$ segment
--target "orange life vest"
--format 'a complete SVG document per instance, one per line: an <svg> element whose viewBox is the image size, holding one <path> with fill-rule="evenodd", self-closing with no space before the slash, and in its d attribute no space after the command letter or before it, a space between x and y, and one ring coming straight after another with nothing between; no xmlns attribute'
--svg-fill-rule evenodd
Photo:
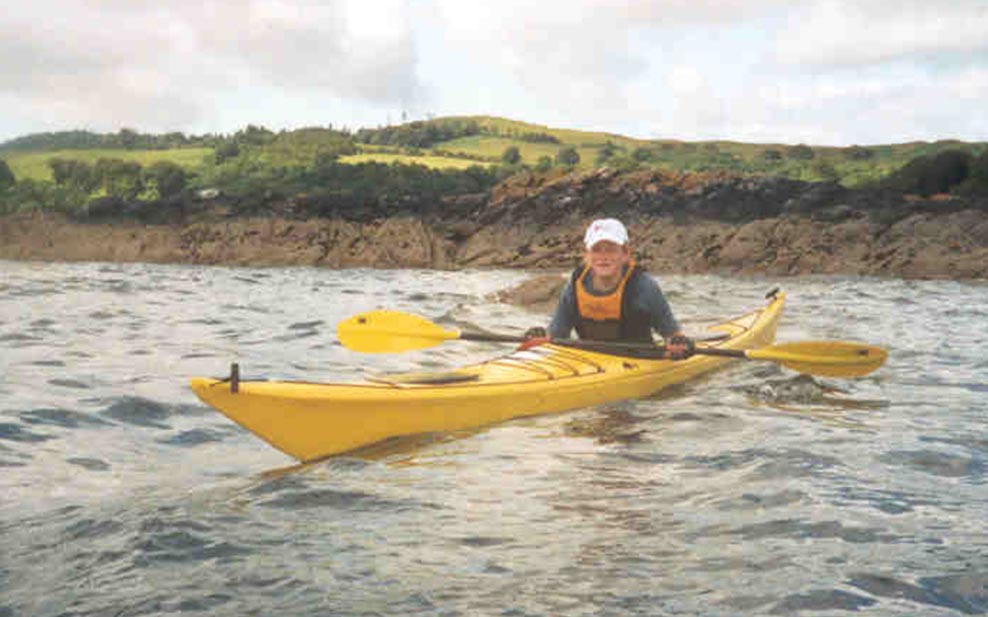
<svg viewBox="0 0 988 617"><path fill-rule="evenodd" d="M609 294L603 296L591 294L585 287L585 278L589 270L589 266L575 269L571 280L577 312L577 318L575 327L580 338L592 340L652 340L650 316L646 314L638 314L631 309L630 294L626 293L629 281L641 274L641 270L632 259L618 284Z"/></svg>

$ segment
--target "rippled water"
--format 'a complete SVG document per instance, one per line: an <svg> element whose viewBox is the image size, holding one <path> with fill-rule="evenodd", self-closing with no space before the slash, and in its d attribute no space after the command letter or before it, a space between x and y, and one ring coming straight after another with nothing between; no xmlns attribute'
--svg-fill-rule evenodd
<svg viewBox="0 0 988 617"><path fill-rule="evenodd" d="M848 381L804 378L766 363L746 363L648 399L506 423L469 434L408 440L302 467L197 402L185 384L191 375L224 375L231 360L240 362L244 376L339 381L382 370L454 366L505 351L491 344L453 342L425 351L393 356L361 356L334 345L334 323L356 312L383 306L514 334L545 319L485 299L486 294L526 279L524 272L344 271L0 262L0 615L526 615L803 614L947 615L988 613L988 284L847 278L776 279L667 276L661 280L681 321L693 328L760 305L763 293L778 284L790 295L778 340L851 339L889 346L889 364L869 377Z"/></svg>

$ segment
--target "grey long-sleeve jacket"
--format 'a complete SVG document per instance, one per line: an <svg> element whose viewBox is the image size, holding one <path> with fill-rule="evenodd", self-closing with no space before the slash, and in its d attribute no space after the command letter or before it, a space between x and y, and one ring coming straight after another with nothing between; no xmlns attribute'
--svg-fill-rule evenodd
<svg viewBox="0 0 988 617"><path fill-rule="evenodd" d="M636 284L625 289L626 294L632 294L631 302L651 316L652 328L664 338L668 338L681 329L670 308L658 284L654 278L646 274L633 279ZM575 294L571 278L561 292L558 304L549 326L548 333L551 338L569 338L578 318ZM597 293L593 289L592 273L588 272L583 279L584 288L593 295L606 295Z"/></svg>

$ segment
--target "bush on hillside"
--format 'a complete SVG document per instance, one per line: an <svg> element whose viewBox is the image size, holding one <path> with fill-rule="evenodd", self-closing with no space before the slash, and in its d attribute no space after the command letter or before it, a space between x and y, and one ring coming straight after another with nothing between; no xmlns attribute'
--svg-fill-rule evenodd
<svg viewBox="0 0 988 617"><path fill-rule="evenodd" d="M606 163L619 152L618 148L612 141L607 141L604 145L599 148L594 162L599 166L606 164Z"/></svg>
<svg viewBox="0 0 988 617"><path fill-rule="evenodd" d="M804 144L797 144L799 145L792 146L787 149L787 156L792 159L799 160L810 160L815 157L815 153L812 148Z"/></svg>
<svg viewBox="0 0 988 617"><path fill-rule="evenodd" d="M820 179L827 182L836 182L840 180L840 175L834 165L829 162L822 160L816 160L811 166L811 171Z"/></svg>
<svg viewBox="0 0 988 617"><path fill-rule="evenodd" d="M566 166L574 166L580 163L580 155L574 147L564 147L559 150L556 155L556 163Z"/></svg>
<svg viewBox="0 0 988 617"><path fill-rule="evenodd" d="M233 134L231 140L241 145L247 145L260 146L268 144L272 142L276 139L276 134L263 126L249 125L245 128L240 130Z"/></svg>
<svg viewBox="0 0 988 617"><path fill-rule="evenodd" d="M99 180L99 185L107 195L119 197L126 199L133 199L143 190L142 175L142 168L139 162L110 158L99 158L94 167L94 173Z"/></svg>
<svg viewBox="0 0 988 617"><path fill-rule="evenodd" d="M54 157L47 160L53 179L56 185L89 194L102 182L95 172L94 166L86 162L74 159L66 159Z"/></svg>
<svg viewBox="0 0 988 617"><path fill-rule="evenodd" d="M48 161L55 187L69 198L82 200L99 190L106 195L132 200L149 187L154 187L156 197L166 197L176 195L184 189L186 184L186 171L179 165L170 161L157 161L145 169L137 162L111 158L101 158L93 165L79 160L54 157Z"/></svg>
<svg viewBox="0 0 988 617"><path fill-rule="evenodd" d="M52 182L26 179L17 182L0 193L0 214L38 210L45 210L65 212L73 209L82 203L84 198L75 192L55 186Z"/></svg>
<svg viewBox="0 0 988 617"><path fill-rule="evenodd" d="M781 161L783 159L783 155L781 151L773 148L770 148L763 151L759 156L762 161L773 163Z"/></svg>
<svg viewBox="0 0 988 617"><path fill-rule="evenodd" d="M971 160L968 170L968 177L955 188L954 192L966 195L988 195L988 149L985 149L978 157Z"/></svg>
<svg viewBox="0 0 988 617"><path fill-rule="evenodd" d="M214 150L214 159L217 164L221 164L230 159L235 158L240 155L240 146L234 141L230 140L218 145Z"/></svg>
<svg viewBox="0 0 988 617"><path fill-rule="evenodd" d="M968 151L952 149L933 155L927 155L914 158L901 168L888 176L882 183L886 187L906 193L915 194L927 197L934 194L950 192L953 188L968 179L974 158Z"/></svg>
<svg viewBox="0 0 988 617"><path fill-rule="evenodd" d="M874 152L868 148L856 145L853 145L843 151L843 156L849 160L859 161L868 160L874 157Z"/></svg>
<svg viewBox="0 0 988 617"><path fill-rule="evenodd" d="M170 161L158 161L143 170L142 180L145 186L151 186L155 187L160 198L168 198L179 194L185 189L187 180L186 173L182 167Z"/></svg>
<svg viewBox="0 0 988 617"><path fill-rule="evenodd" d="M643 147L638 147L633 150L631 155L634 160L640 162L645 162L653 160L653 153L650 149Z"/></svg>
<svg viewBox="0 0 988 617"><path fill-rule="evenodd" d="M645 166L643 162L633 156L625 154L621 154L611 158L608 163L608 167L622 173L630 173L638 170Z"/></svg>
<svg viewBox="0 0 988 617"><path fill-rule="evenodd" d="M0 191L4 191L15 184L16 179L12 171L4 159L0 159Z"/></svg>
<svg viewBox="0 0 988 617"><path fill-rule="evenodd" d="M559 144L559 139L550 134L542 132L528 132L523 134L518 138L522 141L530 143L542 143Z"/></svg>

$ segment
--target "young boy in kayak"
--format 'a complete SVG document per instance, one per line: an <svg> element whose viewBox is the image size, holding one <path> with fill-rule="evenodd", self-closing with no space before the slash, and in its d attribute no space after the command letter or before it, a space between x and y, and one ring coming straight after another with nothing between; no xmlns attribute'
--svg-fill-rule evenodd
<svg viewBox="0 0 988 617"><path fill-rule="evenodd" d="M665 340L667 353L673 359L686 358L692 353L693 343L682 331L656 281L635 264L629 244L628 234L624 225L615 218L593 220L587 229L584 238L585 250L584 265L575 270L561 293L558 304L547 331L540 327L530 329L526 334L530 341L528 345L545 338L569 338L573 328L581 339L608 341L652 341L652 330L657 330Z"/></svg>

